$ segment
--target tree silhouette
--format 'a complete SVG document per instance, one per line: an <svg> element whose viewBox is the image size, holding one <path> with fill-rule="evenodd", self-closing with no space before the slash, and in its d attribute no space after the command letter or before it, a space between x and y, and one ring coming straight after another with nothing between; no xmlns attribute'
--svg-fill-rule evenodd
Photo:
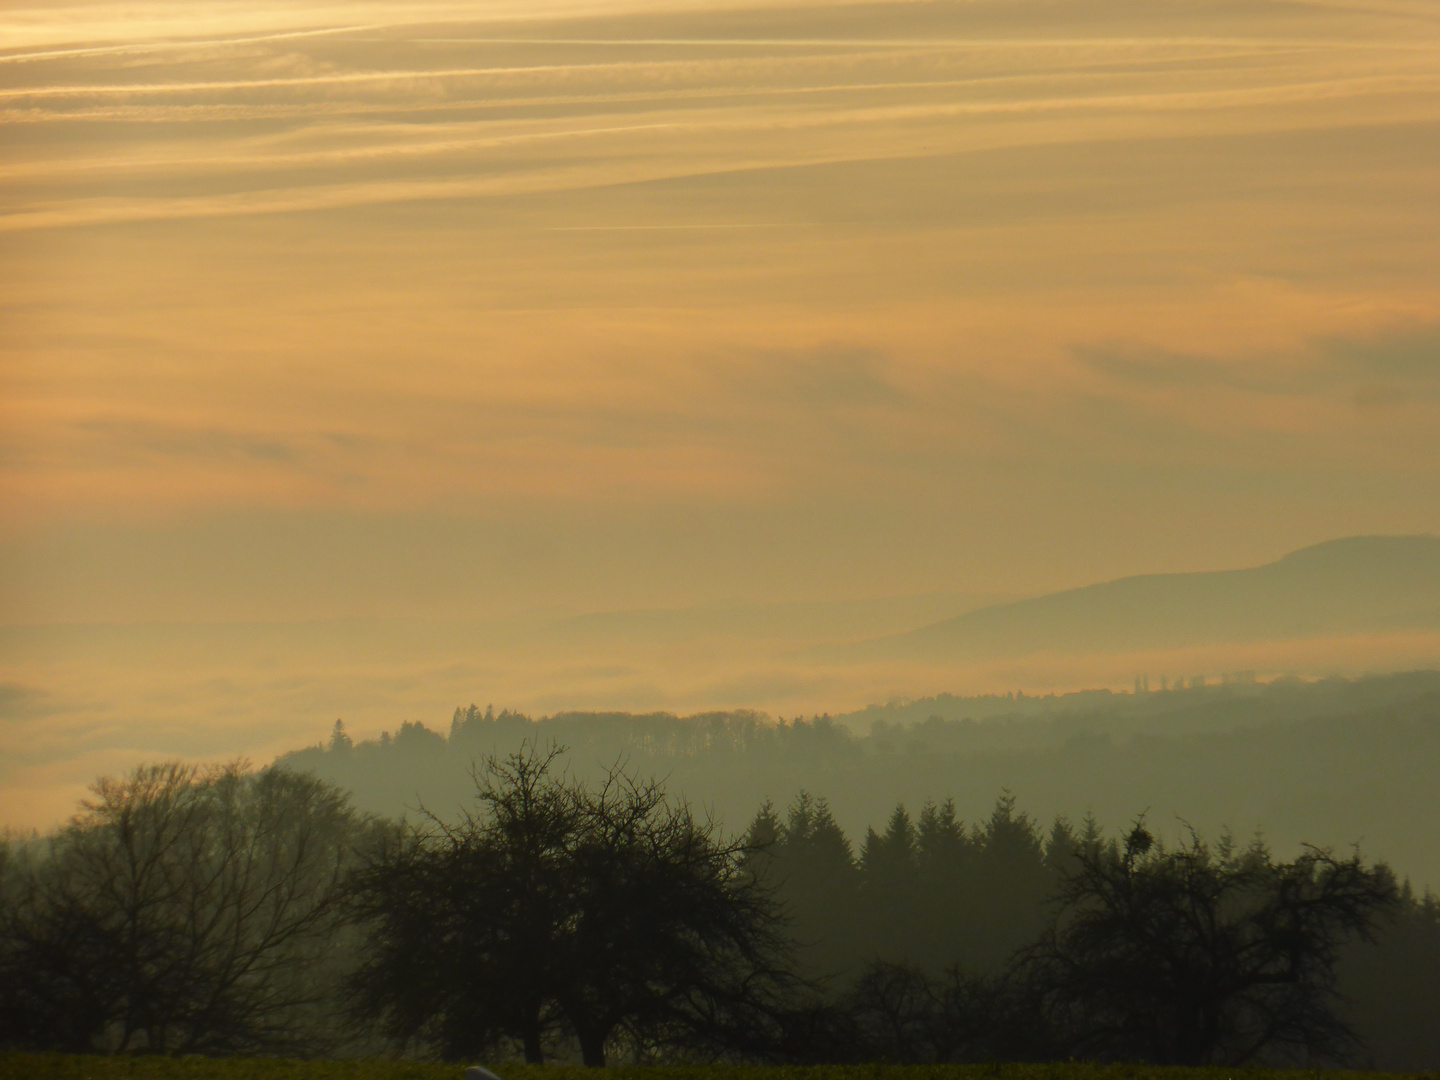
<svg viewBox="0 0 1440 1080"><path fill-rule="evenodd" d="M1227 838L1213 850L1196 836L1175 850L1167 850L1138 824L1121 849L1096 846L1075 852L1079 868L1060 887L1063 909L1026 961L1047 1015L1074 1034L1073 1051L1080 1055L1190 1065L1243 1063L1256 1058L1342 1058L1354 1040L1336 1011L1335 972L1339 948L1348 937L1367 936L1398 899L1390 870L1312 847L1291 863L1276 863L1260 844L1238 852Z"/></svg>
<svg viewBox="0 0 1440 1080"><path fill-rule="evenodd" d="M80 816L47 843L7 870L0 928L0 968L17 974L0 993L0 1026L8 1041L22 1045L161 1053L292 1052L317 1050L319 1028L312 1010L330 994L326 981L342 914L339 903L343 877L364 824L339 791L318 780L280 770L250 773L240 766L202 768L173 764L137 768L125 779L99 781Z"/></svg>
<svg viewBox="0 0 1440 1080"><path fill-rule="evenodd" d="M745 867L751 850L744 841L725 841L683 803L672 802L658 783L639 781L616 769L594 790L552 772L561 748L540 752L529 746L503 760L492 759L476 781L480 807L449 827L431 815L426 828L377 861L357 882L357 906L374 928L370 955L356 981L361 1008L398 1036L434 1040L447 1058L470 1055L507 1037L521 1041L528 1061L541 1061L546 1034L560 1029L577 1039L586 1065L605 1065L608 1045L622 1032L635 1046L720 1045L741 1015L766 1008L787 982L785 944L767 887Z"/></svg>
<svg viewBox="0 0 1440 1080"><path fill-rule="evenodd" d="M857 901L860 876L849 841L835 820L826 801L802 790L790 805L782 825L772 804L765 803L750 824L747 835L757 842L751 857L753 872L772 889L788 921L789 931L810 974L829 976L843 972L857 961Z"/></svg>
<svg viewBox="0 0 1440 1080"><path fill-rule="evenodd" d="M478 809L466 812L453 827L433 815L358 875L353 885L353 908L370 930L365 960L352 980L360 1013L380 1020L392 1037L434 1040L447 1059L477 1055L505 1037L519 1041L529 1062L543 1061L543 1040L559 1020L554 990L559 975L556 951L570 915L571 855L584 813L583 791L551 773L559 748L541 753L526 750L502 761L492 759L486 772L475 774Z"/></svg>
<svg viewBox="0 0 1440 1080"><path fill-rule="evenodd" d="M747 843L721 840L713 824L696 820L688 804L669 802L661 785L615 772L586 801L584 823L572 862L573 930L565 943L558 1001L578 1039L585 1065L605 1065L607 1042L621 1028L639 1045L727 1041L725 1033L740 1016L769 1005L788 980L784 941L769 890L745 870Z"/></svg>

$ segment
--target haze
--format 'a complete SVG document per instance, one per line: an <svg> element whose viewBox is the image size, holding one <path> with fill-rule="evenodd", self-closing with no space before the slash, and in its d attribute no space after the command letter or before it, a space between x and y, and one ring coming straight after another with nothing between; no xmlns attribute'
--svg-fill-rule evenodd
<svg viewBox="0 0 1440 1080"><path fill-rule="evenodd" d="M915 657L834 648L904 633L986 605L1136 574L1253 568L1334 537L1440 533L1440 6L1414 2L1155 2L620 3L10 3L0 13L0 706L0 821L25 828L58 821L94 775L163 756L268 758L321 738L339 715L359 737L413 718L442 728L457 703L519 708L850 710L895 696L1128 686L1137 674L1344 674L1440 666L1440 602L1287 633Z"/></svg>

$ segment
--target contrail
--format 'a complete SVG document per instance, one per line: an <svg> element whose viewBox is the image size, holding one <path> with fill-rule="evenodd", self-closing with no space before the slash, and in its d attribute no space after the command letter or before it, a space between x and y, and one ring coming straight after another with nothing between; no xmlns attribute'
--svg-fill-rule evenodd
<svg viewBox="0 0 1440 1080"><path fill-rule="evenodd" d="M241 37L174 40L69 48L20 53L0 54L0 63L20 63L48 59L82 56L182 50L201 47L246 44L278 40L340 34L383 29L383 24L362 24L362 25L291 31Z"/></svg>
<svg viewBox="0 0 1440 1080"><path fill-rule="evenodd" d="M751 223L681 224L651 225L626 225L552 226L541 227L536 231L573 232L645 231L738 230L800 228L808 224L801 222L758 222Z"/></svg>

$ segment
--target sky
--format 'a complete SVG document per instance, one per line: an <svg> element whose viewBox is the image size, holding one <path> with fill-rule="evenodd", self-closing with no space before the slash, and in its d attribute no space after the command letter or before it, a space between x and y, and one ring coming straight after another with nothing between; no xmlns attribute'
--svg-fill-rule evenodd
<svg viewBox="0 0 1440 1080"><path fill-rule="evenodd" d="M1252 566L1333 536L1440 532L1440 11L1435 1L1036 0L791 4L760 1L2 2L0 25L0 704L0 820L49 822L96 773L164 753L260 756L317 738L342 711L377 729L498 693L518 706L850 708L874 695L1128 681L1128 664L972 671L966 676L800 675L755 653L818 638L834 622L888 633L986 602L1131 574ZM566 650L531 631L590 612L700 611L710 635L679 662L662 641ZM715 631L715 614L762 606L775 615L768 633ZM753 642L723 673L716 636ZM1328 644L1320 652L1380 662L1387 653ZM1395 658L1435 656L1412 641Z"/></svg>

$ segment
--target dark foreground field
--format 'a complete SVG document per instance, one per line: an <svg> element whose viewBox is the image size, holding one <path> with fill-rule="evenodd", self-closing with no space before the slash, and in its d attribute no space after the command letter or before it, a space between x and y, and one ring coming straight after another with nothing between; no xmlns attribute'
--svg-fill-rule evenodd
<svg viewBox="0 0 1440 1080"><path fill-rule="evenodd" d="M1007 1064L1002 1065L753 1067L747 1066L615 1067L605 1070L606 1080L1151 1080L1400 1080L1440 1074L1393 1074L1370 1072L1210 1068L1169 1068L1123 1065L1055 1064L1051 1065ZM373 1060L294 1060L255 1058L193 1058L0 1054L0 1080L267 1080L461 1080L462 1065ZM504 1080L582 1080L595 1076L594 1070L569 1065L541 1066L508 1065L494 1067Z"/></svg>

